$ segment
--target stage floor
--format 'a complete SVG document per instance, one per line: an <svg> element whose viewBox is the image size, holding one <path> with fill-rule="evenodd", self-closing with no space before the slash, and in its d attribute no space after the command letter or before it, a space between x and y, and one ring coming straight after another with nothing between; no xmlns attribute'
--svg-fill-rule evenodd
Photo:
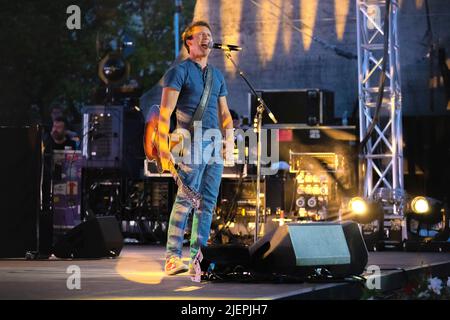
<svg viewBox="0 0 450 320"><path fill-rule="evenodd" d="M164 256L164 246L151 245L153 246L125 246L119 258L115 259L75 260L0 260L0 299L187 299L191 300L200 299L301 299L313 292L323 292L345 287L344 284L334 283L322 284L306 283L284 284L260 283L228 283L208 282L196 283L186 274L167 277L163 272ZM396 281L396 275L404 274L404 270L409 272L427 267L440 267L450 270L450 253L398 252L370 252L368 265L378 265L382 270L383 281ZM69 290L67 286L68 279L71 274L67 269L74 265L79 267L81 274L80 289ZM336 298L344 299L348 298L341 292L335 290ZM185 247L185 256L189 253Z"/></svg>

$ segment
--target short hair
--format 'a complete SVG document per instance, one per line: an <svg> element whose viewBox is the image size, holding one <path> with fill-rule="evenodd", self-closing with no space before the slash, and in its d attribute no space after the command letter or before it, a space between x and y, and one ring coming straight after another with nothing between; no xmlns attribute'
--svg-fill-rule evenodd
<svg viewBox="0 0 450 320"><path fill-rule="evenodd" d="M182 35L182 40L184 45L188 52L189 53L190 52L189 48L187 44L187 40L191 40L193 35L192 30L195 28L193 27L202 26L206 27L211 31L212 31L210 26L207 22L202 20L198 20L193 22L186 27Z"/></svg>
<svg viewBox="0 0 450 320"><path fill-rule="evenodd" d="M63 122L64 124L65 129L67 126L67 122L65 118L63 117L57 117L52 121L55 122Z"/></svg>

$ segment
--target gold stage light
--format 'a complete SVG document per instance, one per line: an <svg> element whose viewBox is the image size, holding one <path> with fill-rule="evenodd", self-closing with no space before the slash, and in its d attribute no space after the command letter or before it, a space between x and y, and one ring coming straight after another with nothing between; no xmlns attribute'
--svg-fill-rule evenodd
<svg viewBox="0 0 450 320"><path fill-rule="evenodd" d="M351 199L349 203L349 208L354 214L358 215L362 215L367 214L368 210L368 206L366 201L363 198L359 197L355 197Z"/></svg>
<svg viewBox="0 0 450 320"><path fill-rule="evenodd" d="M430 211L430 206L429 202L426 198L422 196L418 196L413 199L411 203L411 208L413 211L414 212L418 214L422 214L429 213Z"/></svg>
<svg viewBox="0 0 450 320"><path fill-rule="evenodd" d="M436 199L430 197L422 196L415 196L407 208L405 213L411 218L418 221L425 223L431 224L435 224L441 222L445 216L445 203Z"/></svg>
<svg viewBox="0 0 450 320"><path fill-rule="evenodd" d="M382 205L380 202L362 198L363 197L353 197L348 204L348 210L344 218L352 220L362 224L367 224L380 219L384 218L384 210Z"/></svg>

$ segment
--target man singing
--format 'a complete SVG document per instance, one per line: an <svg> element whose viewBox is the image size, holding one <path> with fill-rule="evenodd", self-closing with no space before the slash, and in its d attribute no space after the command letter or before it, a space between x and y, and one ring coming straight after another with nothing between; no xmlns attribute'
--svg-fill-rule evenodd
<svg viewBox="0 0 450 320"><path fill-rule="evenodd" d="M164 77L164 82L160 110L160 115L158 127L159 151L163 170L168 170L170 155L168 140L170 117L176 106L177 128L182 128L194 132L191 121L200 102L207 80L207 74L212 73L212 83L209 99L205 106L201 119L201 132L211 129L218 129L226 136L233 139L232 135L225 135L226 129L233 129L233 124L226 100L227 90L223 75L219 70L208 64L208 57L211 51L209 45L212 41L211 28L207 22L197 21L189 25L183 33L182 39L190 57L168 70ZM166 253L165 271L169 276L188 271L194 275L193 261L200 247L206 245L209 236L213 212L217 199L224 163L216 161L209 161L217 156L217 149L209 147L211 143L217 143L211 139L203 139L199 142L192 138L191 161L181 164L179 174L185 184L197 191L202 195L200 207L194 210L190 244L190 261L189 268L181 261L184 231L192 205L179 187L170 217ZM201 162L194 159L194 148L201 154Z"/></svg>

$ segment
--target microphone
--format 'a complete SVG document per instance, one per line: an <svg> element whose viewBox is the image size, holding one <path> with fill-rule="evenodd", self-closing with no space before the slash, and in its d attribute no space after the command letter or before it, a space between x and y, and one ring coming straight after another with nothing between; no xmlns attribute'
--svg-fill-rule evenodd
<svg viewBox="0 0 450 320"><path fill-rule="evenodd" d="M218 43L215 43L211 41L210 43L209 41L208 47L211 48L216 49L220 49L226 51L241 51L242 49L242 48L236 45L230 45Z"/></svg>

